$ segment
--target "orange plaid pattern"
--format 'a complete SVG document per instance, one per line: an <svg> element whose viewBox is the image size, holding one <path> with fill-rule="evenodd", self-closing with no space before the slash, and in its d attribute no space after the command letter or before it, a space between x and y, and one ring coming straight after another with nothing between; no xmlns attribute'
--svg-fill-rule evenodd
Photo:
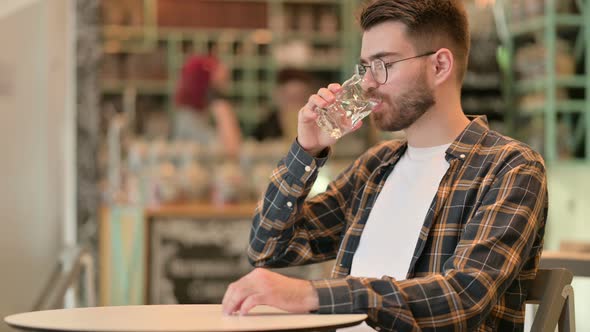
<svg viewBox="0 0 590 332"><path fill-rule="evenodd" d="M407 142L392 141L381 144L367 151L332 182L325 193L306 199L319 169L328 158L312 158L296 142L274 171L267 191L258 206L251 231L248 255L253 265L263 267L278 267L307 264L336 258L332 279L311 281L318 291L320 302L319 313L368 313L368 325L380 331L523 331L525 297L529 283L535 276L542 248L548 201L545 166L542 157L524 144L488 129L484 116L473 120L445 153L450 166L443 178L423 224L406 280L398 280L385 276L380 279L349 277L353 257L372 207L389 174L407 147ZM396 219L395 211L391 211L391 222L403 222ZM382 252L384 261L395 252Z"/></svg>

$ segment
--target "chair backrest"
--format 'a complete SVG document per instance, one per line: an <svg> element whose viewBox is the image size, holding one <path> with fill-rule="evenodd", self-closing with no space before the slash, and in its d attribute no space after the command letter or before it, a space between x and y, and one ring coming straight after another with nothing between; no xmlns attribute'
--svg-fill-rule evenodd
<svg viewBox="0 0 590 332"><path fill-rule="evenodd" d="M527 303L539 305L533 323L531 331L554 332L556 327L559 325L559 331L575 331L575 326L573 296L573 289L571 285L573 274L567 269L560 268L558 269L539 269L535 279L530 286L527 295Z"/></svg>

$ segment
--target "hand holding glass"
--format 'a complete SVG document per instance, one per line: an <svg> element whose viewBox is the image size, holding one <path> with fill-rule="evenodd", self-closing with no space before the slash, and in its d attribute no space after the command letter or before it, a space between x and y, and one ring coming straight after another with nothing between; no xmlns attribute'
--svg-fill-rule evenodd
<svg viewBox="0 0 590 332"><path fill-rule="evenodd" d="M362 89L361 84L363 78L360 74L356 74L342 84L342 89L336 94L334 102L326 107L317 109L318 116L317 121L318 126L333 138L338 139L351 131L357 124L361 120L370 114L374 107L380 103L380 100L370 96Z"/></svg>

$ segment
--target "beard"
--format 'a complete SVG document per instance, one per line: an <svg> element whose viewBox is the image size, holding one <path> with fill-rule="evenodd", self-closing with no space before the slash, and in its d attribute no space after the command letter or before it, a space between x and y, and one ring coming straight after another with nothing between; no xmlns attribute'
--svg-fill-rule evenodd
<svg viewBox="0 0 590 332"><path fill-rule="evenodd" d="M433 91L428 86L426 80L426 72L424 68L412 87L409 87L406 91L394 99L389 96L379 96L387 107L378 113L372 113L373 120L379 129L385 131L398 131L406 129L413 124L433 106L437 103L436 102Z"/></svg>

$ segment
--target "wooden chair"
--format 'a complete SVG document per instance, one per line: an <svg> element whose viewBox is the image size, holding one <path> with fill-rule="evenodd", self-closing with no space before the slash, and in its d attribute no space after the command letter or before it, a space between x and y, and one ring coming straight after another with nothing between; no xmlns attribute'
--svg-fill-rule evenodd
<svg viewBox="0 0 590 332"><path fill-rule="evenodd" d="M530 286L527 295L527 303L539 305L533 321L531 331L538 332L554 332L557 326L560 332L575 332L574 294L571 282L573 278L573 274L567 269L560 268L558 269L539 269L535 279Z"/></svg>

